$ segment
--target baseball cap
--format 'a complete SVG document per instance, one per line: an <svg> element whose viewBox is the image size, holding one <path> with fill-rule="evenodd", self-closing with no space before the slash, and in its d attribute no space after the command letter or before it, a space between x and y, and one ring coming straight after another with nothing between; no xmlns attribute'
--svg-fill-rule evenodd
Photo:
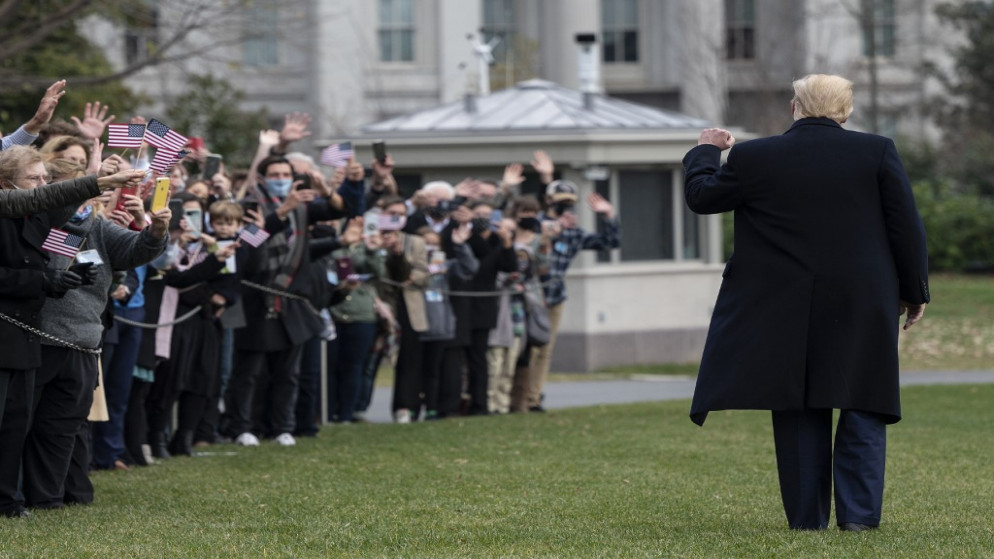
<svg viewBox="0 0 994 559"><path fill-rule="evenodd" d="M578 188L572 181L566 180L556 180L548 184L546 191L546 196L553 202L576 202L578 198Z"/></svg>

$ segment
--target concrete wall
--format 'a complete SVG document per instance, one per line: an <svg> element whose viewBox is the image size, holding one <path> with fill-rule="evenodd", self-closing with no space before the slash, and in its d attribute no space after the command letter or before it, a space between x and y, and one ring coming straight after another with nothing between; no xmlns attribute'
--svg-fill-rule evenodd
<svg viewBox="0 0 994 559"><path fill-rule="evenodd" d="M566 372L587 372L613 365L695 361L700 358L712 310L721 280L721 265L686 262L649 264L616 264L571 271L567 277L568 298L564 311L559 338L554 353L552 370Z"/></svg>

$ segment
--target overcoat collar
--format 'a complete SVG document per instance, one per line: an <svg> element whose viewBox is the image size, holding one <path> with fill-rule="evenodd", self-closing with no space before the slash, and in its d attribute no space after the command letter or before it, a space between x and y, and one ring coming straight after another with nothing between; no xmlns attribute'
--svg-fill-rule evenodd
<svg viewBox="0 0 994 559"><path fill-rule="evenodd" d="M841 128L841 125L833 119L822 117L807 117L809 118L804 118L794 121L787 132L793 131L797 127L809 125L815 125L828 126L837 128Z"/></svg>

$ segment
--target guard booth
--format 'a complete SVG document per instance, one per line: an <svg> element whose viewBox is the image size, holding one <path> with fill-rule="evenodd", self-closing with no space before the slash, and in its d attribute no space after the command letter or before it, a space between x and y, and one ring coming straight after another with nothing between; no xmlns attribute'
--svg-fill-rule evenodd
<svg viewBox="0 0 994 559"><path fill-rule="evenodd" d="M708 126L706 121L589 92L571 90L547 81L531 80L486 96L476 96L364 126L360 136L352 138L359 160L372 160L370 144L383 139L396 164L395 173L406 196L426 181L444 180L454 184L467 177L499 180L507 163L529 164L536 149L546 151L556 163L556 177L571 180L581 188L577 211L583 229L596 230L596 218L583 201L590 192L599 192L615 205L622 229L621 248L601 253L586 251L578 256L566 277L568 295L551 370L563 372L588 372L615 365L695 362L700 356L723 268L720 216L696 216L683 201L682 158L697 142L700 130ZM541 194L538 180L532 177L523 187L523 192Z"/></svg>

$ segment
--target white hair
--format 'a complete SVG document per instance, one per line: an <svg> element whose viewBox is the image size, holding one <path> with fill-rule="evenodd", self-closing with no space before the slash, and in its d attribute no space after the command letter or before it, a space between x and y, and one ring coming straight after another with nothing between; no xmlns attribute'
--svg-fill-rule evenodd
<svg viewBox="0 0 994 559"><path fill-rule="evenodd" d="M311 156L301 152L292 152L285 154L285 158L290 161L302 161L308 163L312 168L316 166L316 162Z"/></svg>
<svg viewBox="0 0 994 559"><path fill-rule="evenodd" d="M450 199L454 197L455 193L454 187L449 182L437 180L439 181L430 181L421 187L421 191L426 194L433 193L433 192L438 194L440 199Z"/></svg>

